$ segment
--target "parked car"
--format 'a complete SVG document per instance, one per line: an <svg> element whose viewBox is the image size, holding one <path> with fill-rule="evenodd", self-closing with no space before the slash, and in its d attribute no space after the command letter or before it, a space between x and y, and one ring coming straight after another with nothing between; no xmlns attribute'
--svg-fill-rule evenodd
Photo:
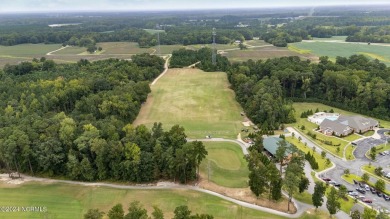
<svg viewBox="0 0 390 219"><path fill-rule="evenodd" d="M365 186L365 190L368 191L370 190L370 185L369 187L366 183Z"/></svg>
<svg viewBox="0 0 390 219"><path fill-rule="evenodd" d="M354 184L356 185L358 182L357 181L353 179Z"/></svg>
<svg viewBox="0 0 390 219"><path fill-rule="evenodd" d="M328 182L332 180L329 178L322 178L323 181Z"/></svg>
<svg viewBox="0 0 390 219"><path fill-rule="evenodd" d="M337 183L335 183L334 185L335 187L339 187L343 184Z"/></svg>
<svg viewBox="0 0 390 219"><path fill-rule="evenodd" d="M372 203L372 200L367 198L364 198L362 201L366 203Z"/></svg>
<svg viewBox="0 0 390 219"><path fill-rule="evenodd" d="M377 191L377 193L378 197L382 197L383 194L379 191Z"/></svg>
<svg viewBox="0 0 390 219"><path fill-rule="evenodd" d="M332 180L328 182L330 183L329 184L335 185L336 183L337 185L337 182Z"/></svg>
<svg viewBox="0 0 390 219"><path fill-rule="evenodd" d="M388 195L384 194L383 193L383 197L387 202L388 200L389 202L390 198Z"/></svg>
<svg viewBox="0 0 390 219"><path fill-rule="evenodd" d="M357 197L359 198L358 199L362 200L366 197L365 196L361 195Z"/></svg>
<svg viewBox="0 0 390 219"><path fill-rule="evenodd" d="M383 156L387 155L386 154L382 152L378 153Z"/></svg>
<svg viewBox="0 0 390 219"><path fill-rule="evenodd" d="M356 188L357 191L363 194L367 193L366 192L364 189L360 188Z"/></svg>
<svg viewBox="0 0 390 219"><path fill-rule="evenodd" d="M348 193L350 196L354 196L353 197L358 195L358 193L356 192L350 192Z"/></svg>

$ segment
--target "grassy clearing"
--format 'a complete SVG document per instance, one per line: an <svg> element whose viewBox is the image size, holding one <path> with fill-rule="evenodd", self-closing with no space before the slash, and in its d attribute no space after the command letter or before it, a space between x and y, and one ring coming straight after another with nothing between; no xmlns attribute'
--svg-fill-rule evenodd
<svg viewBox="0 0 390 219"><path fill-rule="evenodd" d="M345 158L348 160L354 160L355 158L355 157L353 153L353 152L355 149L355 147L350 144L346 147L345 152Z"/></svg>
<svg viewBox="0 0 390 219"><path fill-rule="evenodd" d="M60 48L63 46L60 44L19 44L21 45L9 46L0 46L0 57L4 56L7 57L31 57L31 59L34 57L40 57L45 55L49 52Z"/></svg>
<svg viewBox="0 0 390 219"><path fill-rule="evenodd" d="M297 200L304 203L311 204L312 204L312 195L306 191L302 192L304 193L298 193L300 192L296 193L297 194L293 197Z"/></svg>
<svg viewBox="0 0 390 219"><path fill-rule="evenodd" d="M288 45L288 49L293 52L295 52L301 54L310 54L311 52L311 50L307 50L301 49L293 45Z"/></svg>
<svg viewBox="0 0 390 219"><path fill-rule="evenodd" d="M298 149L302 151L306 154L309 150L312 155L313 153L313 149L308 147L309 146L304 145L304 143L298 141L298 139L290 137L286 137L286 140L291 143L295 145ZM326 159L322 159L321 155L315 151L314 156L319 165L319 169L315 171L322 171L329 167L326 166Z"/></svg>
<svg viewBox="0 0 390 219"><path fill-rule="evenodd" d="M138 45L138 43L130 42L105 42L103 43L99 43L98 42L97 47L102 47L103 50L105 50L104 54L132 54L149 53L153 52L153 49L149 48L140 48Z"/></svg>
<svg viewBox="0 0 390 219"><path fill-rule="evenodd" d="M209 72L207 73L197 69L170 69L152 88L152 92L147 101L142 108L134 124L136 125L143 124L150 127L156 122L162 122L166 129L176 124L183 125L189 138L203 138L207 135L214 137L236 138L242 127L240 113L242 110L240 106L235 100L234 93L229 87L226 74L221 72Z"/></svg>
<svg viewBox="0 0 390 219"><path fill-rule="evenodd" d="M317 58L311 55L302 54L296 53L298 52L291 51L286 48L282 47L267 46L267 47L254 48L250 48L245 50L241 50L227 51L223 55L227 57L231 61L239 62L246 61L250 59L255 60L262 60L272 58L291 56L298 56L302 58L302 59L306 59L317 60Z"/></svg>
<svg viewBox="0 0 390 219"><path fill-rule="evenodd" d="M247 167L247 162L244 158L244 155L240 146L236 144L227 142L204 142L206 148L208 152L208 155L200 165L200 170L203 176L208 176L208 163L210 160L210 180L215 183L221 186L235 188L243 188L248 187L248 179L249 171Z"/></svg>
<svg viewBox="0 0 390 219"><path fill-rule="evenodd" d="M349 135L345 137L341 137L341 139L352 142L353 141L357 140L362 138L363 137L356 134L352 134L350 135Z"/></svg>
<svg viewBox="0 0 390 219"><path fill-rule="evenodd" d="M347 57L356 54L362 54L372 59L378 59L388 65L390 64L390 55L388 51L389 50L389 46L385 44L381 45L368 45L365 43L354 43L332 42L315 42L312 41L308 42L302 42L290 44L302 50L310 50L314 54L318 56L327 56L334 59L338 56Z"/></svg>
<svg viewBox="0 0 390 219"><path fill-rule="evenodd" d="M134 190L116 189L101 187L87 187L74 185L56 184L47 184L30 183L19 186L13 186L0 184L0 190L1 194L0 201L0 205L5 206L45 206L49 210L46 214L26 212L9 213L1 212L0 217L12 219L15 218L55 218L61 219L76 218L83 218L83 214L90 208L98 208L107 213L111 207L117 203L122 203L126 212L130 202L139 200L150 213L154 210L151 206L155 205L162 209L166 218L172 218L175 207L181 205L187 205L191 211L198 213L208 213L214 215L214 218L247 218L251 219L260 218L272 218L274 219L285 218L267 213L245 208L213 196L189 190L180 189L176 190Z"/></svg>
<svg viewBox="0 0 390 219"><path fill-rule="evenodd" d="M250 46L257 46L272 45L268 43L267 43L263 40L248 40L244 42L246 44Z"/></svg>
<svg viewBox="0 0 390 219"><path fill-rule="evenodd" d="M375 132L373 130L369 130L369 131L362 134L364 136L368 136L366 137L372 136Z"/></svg>

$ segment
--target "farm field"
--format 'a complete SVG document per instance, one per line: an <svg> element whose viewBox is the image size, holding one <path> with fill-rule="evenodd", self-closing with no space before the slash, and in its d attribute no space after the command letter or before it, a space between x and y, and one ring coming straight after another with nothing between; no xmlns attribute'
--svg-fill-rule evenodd
<svg viewBox="0 0 390 219"><path fill-rule="evenodd" d="M336 42L326 42L306 41L302 42L289 44L289 49L296 52L302 51L300 53L304 55L312 54L318 56L328 56L333 62L337 56L348 57L355 54L361 54L366 56L372 59L377 59L387 65L390 65L390 61L389 44L380 44L382 45L375 44L367 45L367 43L358 43Z"/></svg>
<svg viewBox="0 0 390 219"><path fill-rule="evenodd" d="M187 205L192 212L197 213L205 213L212 214L217 219L232 219L241 217L250 219L263 218L280 219L285 217L278 216L263 212L241 207L235 204L213 196L199 192L183 189L179 189L171 190L167 189L155 190L144 190L116 189L104 187L90 187L77 185L55 184L26 183L21 185L12 185L1 183L0 188L1 195L0 200L0 206L43 206L47 208L48 213L29 213L25 212L11 213L0 212L0 218L6 218L10 219L17 218L47 218L68 219L70 218L79 219L83 218L83 214L90 208L97 208L107 213L112 206L118 203L122 204L126 213L129 204L133 201L140 201L150 214L153 210L153 204L163 210L165 218L172 218L174 210L178 205Z"/></svg>
<svg viewBox="0 0 390 219"><path fill-rule="evenodd" d="M61 48L61 44L20 44L22 45L8 46L0 46L0 68L7 64L17 64L22 61L30 61L34 58L38 58L38 59L46 55L48 52Z"/></svg>
<svg viewBox="0 0 390 219"><path fill-rule="evenodd" d="M248 40L244 42L246 44L250 46L257 46L272 45L268 43L263 40Z"/></svg>
<svg viewBox="0 0 390 219"><path fill-rule="evenodd" d="M144 124L148 127L152 126L154 122L162 122L167 130L171 126L178 124L184 127L187 135L191 138L205 138L206 134L213 137L236 138L242 127L241 121L243 120L240 114L242 110L240 106L236 101L234 96L234 92L230 89L226 74L222 72L204 72L198 69L170 69L156 84L151 87L152 91L148 98L147 102L143 105L134 125Z"/></svg>
<svg viewBox="0 0 390 219"><path fill-rule="evenodd" d="M277 47L276 47L269 44L262 47L255 48L251 48L244 50L239 50L227 51L222 54L227 57L230 61L234 61L239 62L246 61L250 59L255 60L262 60L272 58L284 57L289 56L298 56L303 59L309 59L315 61L319 58L309 54L300 54L296 52L288 50L287 48Z"/></svg>
<svg viewBox="0 0 390 219"><path fill-rule="evenodd" d="M204 142L208 155L203 161L200 166L201 175L207 179L208 173L208 162L210 166L210 180L216 184L224 187L241 188L248 187L247 180L248 182L249 171L247 166L247 162L244 158L244 155L240 146L234 143L224 142Z"/></svg>
<svg viewBox="0 0 390 219"><path fill-rule="evenodd" d="M239 49L238 45L236 44L216 44L216 49L218 50L235 49ZM192 49L196 50L200 49L204 47L207 47L212 48L212 44L196 44L194 45L189 45L185 47L188 49Z"/></svg>

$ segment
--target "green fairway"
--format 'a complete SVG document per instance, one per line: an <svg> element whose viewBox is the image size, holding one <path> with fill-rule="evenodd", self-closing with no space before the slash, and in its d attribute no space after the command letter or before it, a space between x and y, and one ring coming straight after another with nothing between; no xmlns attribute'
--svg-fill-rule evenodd
<svg viewBox="0 0 390 219"><path fill-rule="evenodd" d="M247 181L248 181L249 171L247 166L247 162L244 158L244 155L241 148L238 144L226 142L204 142L208 155L201 164L200 169L202 176L207 179L208 173L208 169L210 169L210 180L215 183L221 186L228 187L239 188L243 188L248 186Z"/></svg>
<svg viewBox="0 0 390 219"><path fill-rule="evenodd" d="M143 106L134 124L135 125L144 124L150 128L154 122L162 122L166 129L176 124L184 126L186 134L191 138L203 138L207 135L214 137L236 138L242 126L241 108L235 99L234 93L229 87L226 74L222 72L206 72L196 69L170 69L156 84L151 87L152 92L149 96L147 101Z"/></svg>
<svg viewBox="0 0 390 219"><path fill-rule="evenodd" d="M372 59L377 59L385 64L390 65L390 57L389 48L390 50L389 44L373 45L369 45L366 43L356 43L336 42L337 40L334 42L324 42L308 41L290 44L293 48L297 48L308 53L313 54L317 56L328 56L331 60L335 60L336 56L348 57L355 54L362 54ZM292 51L296 51L295 49Z"/></svg>
<svg viewBox="0 0 390 219"><path fill-rule="evenodd" d="M282 217L242 207L232 203L213 196L198 192L184 189L168 190L143 190L115 189L103 187L90 187L74 185L56 184L49 184L27 183L28 184L17 186L12 186L0 184L0 206L42 206L48 208L46 213L19 212L15 213L0 212L0 218L5 218L9 219L18 218L32 218L81 219L86 211L91 208L98 208L107 213L111 207L118 203L122 203L126 212L130 202L139 200L150 213L153 211L152 205L156 205L164 211L165 218L172 218L175 207L182 205L186 205L195 213L204 213L213 214L215 219L236 218L270 218L278 219Z"/></svg>

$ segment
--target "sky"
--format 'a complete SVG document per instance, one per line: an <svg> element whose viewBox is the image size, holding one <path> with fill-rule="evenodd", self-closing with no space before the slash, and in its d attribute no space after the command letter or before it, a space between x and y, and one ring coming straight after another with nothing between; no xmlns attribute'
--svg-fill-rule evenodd
<svg viewBox="0 0 390 219"><path fill-rule="evenodd" d="M194 9L237 8L265 8L291 6L309 6L332 5L353 5L362 4L366 5L379 4L389 4L389 0L329 0L325 1L307 0L1 0L0 12L27 11L56 11L85 10L92 11L96 10L100 11L109 10L123 10L127 11L142 10L189 10Z"/></svg>

